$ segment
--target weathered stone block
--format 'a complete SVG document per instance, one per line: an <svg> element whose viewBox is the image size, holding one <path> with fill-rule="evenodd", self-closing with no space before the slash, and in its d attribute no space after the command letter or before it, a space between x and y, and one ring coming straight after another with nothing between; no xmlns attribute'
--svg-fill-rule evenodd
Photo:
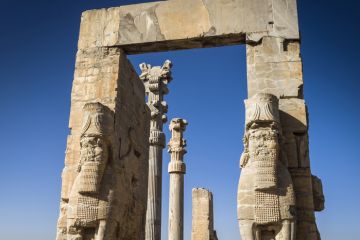
<svg viewBox="0 0 360 240"><path fill-rule="evenodd" d="M325 205L325 199L323 191L322 182L317 176L312 175L312 183L313 193L314 205L315 211L321 211L325 209L324 203Z"/></svg>
<svg viewBox="0 0 360 240"><path fill-rule="evenodd" d="M152 51L161 51L173 49L184 49L234 44L245 42L245 38L250 41L258 41L264 36L271 36L295 39L299 39L296 5L296 0L274 0L266 4L261 0L227 0L223 1L211 0L171 0L167 1L138 4L105 9L87 11L83 13L80 31L79 49L108 46L121 46L127 53L136 53Z"/></svg>
<svg viewBox="0 0 360 240"><path fill-rule="evenodd" d="M201 188L193 188L192 191L192 240L217 240L216 232L214 230L213 207L213 197L211 192L205 189Z"/></svg>
<svg viewBox="0 0 360 240"><path fill-rule="evenodd" d="M291 98L289 99L280 99L279 102L280 116L281 120L282 128L285 131L289 131L298 133L302 133L306 132L308 127L307 114L307 108L303 99Z"/></svg>
<svg viewBox="0 0 360 240"><path fill-rule="evenodd" d="M290 98L288 97L302 98L302 89L303 85L302 72L302 64L300 56L300 46L298 42L287 41L282 38L268 37L264 37L261 42L254 44L247 44L247 71L248 93L249 98L257 93L269 93L275 95L280 98Z"/></svg>

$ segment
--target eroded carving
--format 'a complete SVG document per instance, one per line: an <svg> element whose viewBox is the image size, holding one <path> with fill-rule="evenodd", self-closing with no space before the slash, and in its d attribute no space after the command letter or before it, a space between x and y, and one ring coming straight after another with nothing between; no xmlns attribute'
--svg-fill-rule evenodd
<svg viewBox="0 0 360 240"><path fill-rule="evenodd" d="M192 188L192 228L191 240L218 240L217 234L214 228L214 222L213 199L213 194L208 190L204 188Z"/></svg>
<svg viewBox="0 0 360 240"><path fill-rule="evenodd" d="M105 239L101 235L103 232L101 228L104 224L109 212L109 207L108 190L105 182L103 176L111 158L111 150L114 121L114 117L112 111L100 103L86 103L83 109L83 125L80 138L80 159L77 169L78 174L71 189L70 194L69 203L67 209L67 239L81 240L90 239Z"/></svg>
<svg viewBox="0 0 360 240"><path fill-rule="evenodd" d="M321 211L325 209L325 198L324 196L322 183L321 179L314 175L312 175L312 187L313 191L314 209L316 211Z"/></svg>
<svg viewBox="0 0 360 240"><path fill-rule="evenodd" d="M244 151L241 157L240 164L242 169L238 189L238 217L241 236L243 240L262 240L266 239L287 240L293 240L295 237L295 198L291 176L286 166L287 160L281 150L280 144L281 138L281 127L278 106L278 99L274 95L268 94L257 94L251 98L245 100L246 112L244 144Z"/></svg>

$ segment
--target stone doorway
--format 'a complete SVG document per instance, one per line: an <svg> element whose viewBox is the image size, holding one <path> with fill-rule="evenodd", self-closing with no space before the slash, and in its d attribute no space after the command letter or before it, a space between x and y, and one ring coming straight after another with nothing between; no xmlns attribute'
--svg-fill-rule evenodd
<svg viewBox="0 0 360 240"><path fill-rule="evenodd" d="M169 120L175 117L185 117L189 122L186 132L186 136L188 144L187 148L188 152L185 157L187 172L185 176L185 220L184 239L191 239L191 188L200 186L205 187L213 191L214 195L215 225L221 230L218 235L225 239L231 239L234 235L240 238L236 216L236 195L239 170L239 160L242 149L242 140L244 128L244 99L246 99L246 74L245 47L241 45L234 46L200 49L130 55L129 59L135 68L141 63L145 62L154 65L161 65L167 58L173 62L172 74L174 78L168 86L170 92L164 97L169 107L167 115ZM169 155L164 148L163 159L162 228L163 232L162 239L167 239L167 232L169 176L167 169ZM171 138L168 129L168 122L164 127L167 142ZM229 93L219 100L218 95L223 95L223 91ZM230 219L226 224L221 219ZM211 137L205 135L210 132Z"/></svg>

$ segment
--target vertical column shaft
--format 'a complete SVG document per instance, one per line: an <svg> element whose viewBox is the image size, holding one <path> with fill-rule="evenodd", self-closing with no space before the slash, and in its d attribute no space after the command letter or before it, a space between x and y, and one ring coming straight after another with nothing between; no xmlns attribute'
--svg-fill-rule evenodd
<svg viewBox="0 0 360 240"><path fill-rule="evenodd" d="M160 239L161 235L161 200L162 178L162 147L150 145L149 152L149 164L148 187L148 198L147 202L146 223L146 239Z"/></svg>
<svg viewBox="0 0 360 240"><path fill-rule="evenodd" d="M170 173L170 181L169 204L169 240L183 240L183 225L184 203L184 175L181 173Z"/></svg>
<svg viewBox="0 0 360 240"><path fill-rule="evenodd" d="M171 121L169 128L172 133L172 137L169 143L169 151L171 155L171 160L168 166L168 171L170 175L169 207L169 214L168 237L169 240L183 240L183 224L184 202L184 175L186 171L186 167L183 161L183 157L186 152L185 145L186 147L186 142L183 137L183 133L185 130L187 124L187 120L176 118Z"/></svg>
<svg viewBox="0 0 360 240"><path fill-rule="evenodd" d="M157 66L153 67L150 65L142 63L140 66L142 73L140 77L143 81L146 88L146 92L148 97L148 105L151 111L149 147L149 163L148 186L147 211L146 214L145 239L148 240L161 240L161 210L162 202L161 204L162 194L162 151L165 146L165 136L163 132L163 124L166 120L167 105L163 100L163 96L168 93L167 85L171 80L171 74L170 70L171 66L171 62L167 60L162 67Z"/></svg>

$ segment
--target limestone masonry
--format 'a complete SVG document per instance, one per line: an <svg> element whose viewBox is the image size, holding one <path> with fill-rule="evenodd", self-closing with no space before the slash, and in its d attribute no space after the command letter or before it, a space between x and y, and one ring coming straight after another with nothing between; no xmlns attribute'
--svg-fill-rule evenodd
<svg viewBox="0 0 360 240"><path fill-rule="evenodd" d="M65 159L65 165L62 175L62 187L57 239L143 239L146 208L148 172L148 147L150 110L144 102L145 94L145 88L124 53L121 49L95 48L86 50L78 50L72 91L69 127L71 131L68 137Z"/></svg>
<svg viewBox="0 0 360 240"><path fill-rule="evenodd" d="M166 60L163 66L152 67L148 64L140 64L141 72L140 78L127 58L128 54L244 44L246 49L248 99L245 100L245 119L244 148L240 162L241 170L238 189L237 204L238 223L242 240L319 240L320 236L315 219L315 211L323 210L325 201L321 180L312 174L309 156L308 114L303 91L303 76L296 0L170 0L86 11L82 15L71 97L69 128L61 188L60 210L56 240L161 240L161 220L162 152L166 142L162 127L166 120L167 104L162 100L168 92L167 84L171 81L171 62ZM183 240L183 205L185 164L182 157L185 152L185 143L182 136L186 123L184 119L173 119L169 125L173 135L169 145L171 160L169 167L170 178L169 219L169 240ZM212 193L204 189L193 189L193 240L217 240L213 225ZM229 199L229 204L235 204L235 200ZM218 219L224 222L232 219Z"/></svg>
<svg viewBox="0 0 360 240"><path fill-rule="evenodd" d="M238 195L238 215L239 223L242 239L295 239L295 223L296 207L295 198L292 180L289 172L286 167L287 163L286 157L282 154L280 145L281 131L281 126L278 107L278 100L274 95L258 93L245 102L246 108L244 147L244 151L241 157L240 164L242 168L239 184Z"/></svg>
<svg viewBox="0 0 360 240"><path fill-rule="evenodd" d="M191 240L218 240L214 226L213 202L213 194L209 191L203 188L193 188L192 191L192 235Z"/></svg>

